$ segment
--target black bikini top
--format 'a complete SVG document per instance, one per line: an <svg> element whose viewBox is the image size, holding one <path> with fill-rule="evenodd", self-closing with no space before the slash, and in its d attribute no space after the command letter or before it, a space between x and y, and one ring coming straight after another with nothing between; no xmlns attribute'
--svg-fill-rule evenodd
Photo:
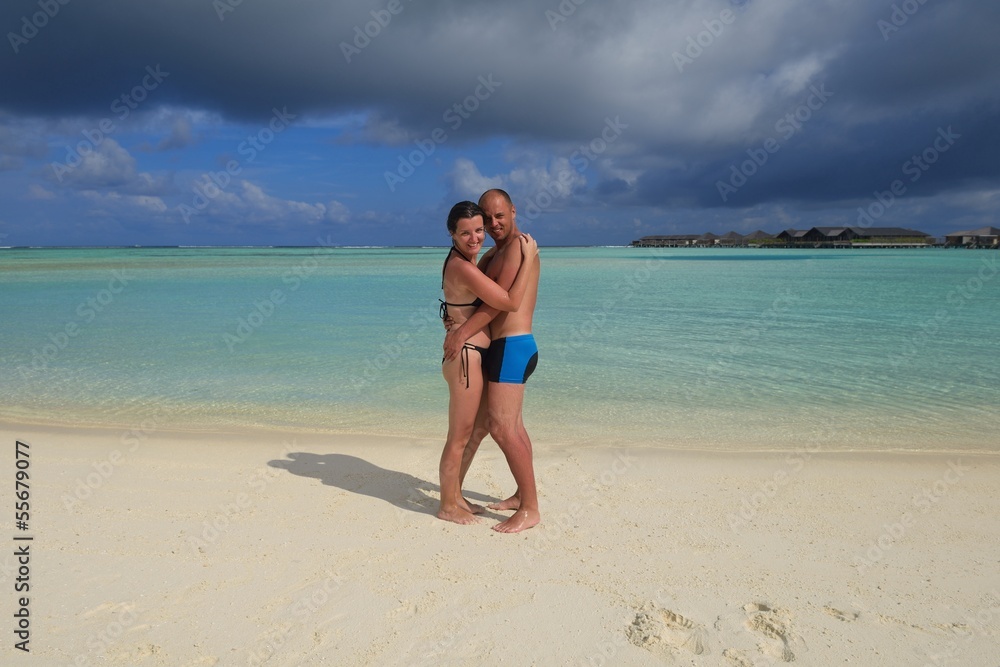
<svg viewBox="0 0 1000 667"><path fill-rule="evenodd" d="M478 307L484 303L482 299L478 298L470 303L450 303L439 299L440 305L439 314L442 320L448 319L448 306L460 307L471 306ZM446 258L442 270L442 281L441 288L444 289L444 278L445 272L448 262L451 258L452 254L455 253L464 258L464 257L453 244ZM467 260L471 262L473 260Z"/></svg>

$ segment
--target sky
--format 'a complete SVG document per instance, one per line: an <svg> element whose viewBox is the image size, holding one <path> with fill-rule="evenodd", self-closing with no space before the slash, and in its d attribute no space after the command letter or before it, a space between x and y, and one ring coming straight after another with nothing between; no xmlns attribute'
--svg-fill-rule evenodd
<svg viewBox="0 0 1000 667"><path fill-rule="evenodd" d="M315 0L4 0L0 13L0 245L448 245L445 220L451 205L498 186L512 194L520 226L544 245L622 245L647 234L776 232L820 226L905 227L935 235L999 224L1000 184L1000 4L992 0L638 0L633 2L585 0L387 0L338 2Z"/></svg>

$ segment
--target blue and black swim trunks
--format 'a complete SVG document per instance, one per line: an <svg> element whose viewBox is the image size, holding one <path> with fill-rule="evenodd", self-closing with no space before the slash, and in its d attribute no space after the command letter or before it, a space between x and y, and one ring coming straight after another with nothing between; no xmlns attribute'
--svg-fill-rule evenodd
<svg viewBox="0 0 1000 667"><path fill-rule="evenodd" d="M524 384L535 369L538 358L538 349L532 333L495 339L491 341L483 362L488 382Z"/></svg>

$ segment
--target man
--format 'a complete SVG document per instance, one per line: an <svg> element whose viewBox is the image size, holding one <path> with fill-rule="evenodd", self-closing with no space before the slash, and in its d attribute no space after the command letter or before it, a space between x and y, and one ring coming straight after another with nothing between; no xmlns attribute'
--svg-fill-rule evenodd
<svg viewBox="0 0 1000 667"><path fill-rule="evenodd" d="M464 342L477 331L488 326L492 343L482 364L488 380L473 435L466 448L461 471L461 483L487 430L500 447L517 484L517 493L504 501L490 505L492 509L515 510L514 515L493 527L497 532L514 533L536 526L540 521L532 457L532 444L523 424L522 411L525 383L537 364L537 348L532 333L532 321L537 295L540 262L537 256L530 266L521 267L522 258L515 209L508 194L501 189L492 189L483 194L478 203L486 215L485 228L497 245L482 257L478 267L503 288L509 290L520 269L530 271L529 283L519 310L505 313L483 304L465 323L445 336L445 357L452 358L458 354Z"/></svg>

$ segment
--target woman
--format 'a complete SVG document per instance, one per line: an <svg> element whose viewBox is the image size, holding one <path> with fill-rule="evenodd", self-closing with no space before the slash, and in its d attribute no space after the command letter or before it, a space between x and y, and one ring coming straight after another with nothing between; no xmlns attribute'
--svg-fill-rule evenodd
<svg viewBox="0 0 1000 667"><path fill-rule="evenodd" d="M474 202L464 201L455 205L448 214L447 227L453 242L442 269L442 289L445 297L441 304L441 318L452 321L451 326L460 326L483 303L503 311L514 311L518 309L527 286L527 270L520 270L508 293L478 269L476 260L485 236L483 210ZM483 389L482 357L490 343L489 332L483 328L467 341L460 355L442 364L442 371L449 388L449 429L439 468L441 500L437 516L441 519L463 524L475 522L476 518L461 495L459 479L463 451L472 433ZM526 260L533 259L537 252L537 243L526 233L520 237L521 248ZM524 260L520 266L530 266L530 262Z"/></svg>

